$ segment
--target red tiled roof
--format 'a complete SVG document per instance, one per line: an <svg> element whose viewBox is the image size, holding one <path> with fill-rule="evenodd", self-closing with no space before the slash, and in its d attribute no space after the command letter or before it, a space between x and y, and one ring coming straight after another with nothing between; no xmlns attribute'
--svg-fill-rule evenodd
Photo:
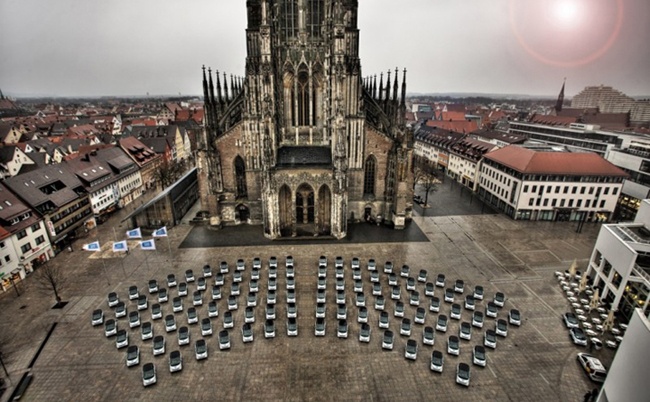
<svg viewBox="0 0 650 402"><path fill-rule="evenodd" d="M538 114L534 114L530 121L530 122L538 124L550 125L555 126L567 126L572 123L576 123L578 121L578 117L564 116L542 115Z"/></svg>
<svg viewBox="0 0 650 402"><path fill-rule="evenodd" d="M537 151L514 145L510 145L503 148L487 153L484 157L523 173L534 174L574 175L583 176L609 176L628 177L627 173L595 153L585 152L569 152Z"/></svg>
<svg viewBox="0 0 650 402"><path fill-rule="evenodd" d="M468 121L464 120L460 121L446 121L428 120L425 125L429 127L434 127L441 128L446 130L453 131L460 133L468 133L474 131L478 129L478 124L476 120Z"/></svg>

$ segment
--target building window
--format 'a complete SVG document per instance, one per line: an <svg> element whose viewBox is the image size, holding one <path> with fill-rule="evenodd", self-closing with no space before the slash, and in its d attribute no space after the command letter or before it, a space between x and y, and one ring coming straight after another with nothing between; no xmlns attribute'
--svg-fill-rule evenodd
<svg viewBox="0 0 650 402"><path fill-rule="evenodd" d="M529 200L529 204L527 205L532 206L534 205L534 198L530 198Z"/></svg>
<svg viewBox="0 0 650 402"><path fill-rule="evenodd" d="M555 193L559 193L560 191L560 186L556 186L555 191Z"/></svg>
<svg viewBox="0 0 650 402"><path fill-rule="evenodd" d="M608 195L609 191L609 187L605 187L603 193L604 195Z"/></svg>
<svg viewBox="0 0 650 402"><path fill-rule="evenodd" d="M307 31L310 37L319 37L321 34L321 25L323 20L324 12L324 0L309 0L309 12L307 16Z"/></svg>
<svg viewBox="0 0 650 402"><path fill-rule="evenodd" d="M564 194L567 194L569 190L569 188L570 187L566 186L564 188Z"/></svg>
<svg viewBox="0 0 650 402"><path fill-rule="evenodd" d="M40 227L40 222L36 222L38 223L33 224L31 227L32 232L36 232L36 231L40 230L41 226Z"/></svg>
<svg viewBox="0 0 650 402"><path fill-rule="evenodd" d="M568 203L568 207L573 207L573 203L574 201L573 199L569 199Z"/></svg>
<svg viewBox="0 0 650 402"><path fill-rule="evenodd" d="M31 242L30 244L29 242L20 247L23 254L29 251L32 247L31 246Z"/></svg>
<svg viewBox="0 0 650 402"><path fill-rule="evenodd" d="M576 194L577 192L577 186L573 186L572 190L572 194Z"/></svg>
<svg viewBox="0 0 650 402"><path fill-rule="evenodd" d="M552 203L551 206L554 207L557 205L557 199L552 199Z"/></svg>
<svg viewBox="0 0 650 402"><path fill-rule="evenodd" d="M24 229L22 230L21 231L17 233L17 239L21 239L27 236L26 230Z"/></svg>
<svg viewBox="0 0 650 402"><path fill-rule="evenodd" d="M5 247L5 242L3 241L1 242L0 243L0 249L4 249Z"/></svg>
<svg viewBox="0 0 650 402"><path fill-rule="evenodd" d="M605 204L605 200L601 200L600 203L600 207L598 208L604 208Z"/></svg>
<svg viewBox="0 0 650 402"><path fill-rule="evenodd" d="M561 199L560 202L560 207L564 207L565 205L565 199Z"/></svg>
<svg viewBox="0 0 650 402"><path fill-rule="evenodd" d="M374 156L370 155L366 160L365 164L364 175L364 195L375 195L375 180L376 160Z"/></svg>
<svg viewBox="0 0 650 402"><path fill-rule="evenodd" d="M580 206L581 208L582 203L582 199L578 199L577 202L576 206L579 208Z"/></svg>
<svg viewBox="0 0 650 402"><path fill-rule="evenodd" d="M236 198L246 197L247 195L246 171L245 166L243 159L240 156L236 156L234 163L235 164L236 186Z"/></svg>
<svg viewBox="0 0 650 402"><path fill-rule="evenodd" d="M589 192L590 195L594 193L594 187L590 187Z"/></svg>
<svg viewBox="0 0 650 402"><path fill-rule="evenodd" d="M532 186L532 193L535 193L537 190L537 186Z"/></svg>
<svg viewBox="0 0 650 402"><path fill-rule="evenodd" d="M11 257L8 255L6 255L4 259L5 259L6 262L11 262Z"/></svg>
<svg viewBox="0 0 650 402"><path fill-rule="evenodd" d="M44 236L42 235L38 237L35 240L36 245L39 245L45 242Z"/></svg>
<svg viewBox="0 0 650 402"><path fill-rule="evenodd" d="M616 195L618 192L618 188L613 188L612 195Z"/></svg>
<svg viewBox="0 0 650 402"><path fill-rule="evenodd" d="M590 200L585 200L585 208L589 208L590 204Z"/></svg>
<svg viewBox="0 0 650 402"><path fill-rule="evenodd" d="M610 264L609 261L605 260L604 263L602 271L603 275L607 278L608 278L612 268L611 262Z"/></svg>
<svg viewBox="0 0 650 402"><path fill-rule="evenodd" d="M280 14L281 21L280 22L280 30L284 33L285 37L289 38L297 36L298 28L298 22L299 12L298 7L297 0L284 0L282 6L283 9Z"/></svg>
<svg viewBox="0 0 650 402"><path fill-rule="evenodd" d="M527 193L528 191L528 187L530 186L526 185L523 187L523 193Z"/></svg>
<svg viewBox="0 0 650 402"><path fill-rule="evenodd" d="M622 281L622 276L615 270L614 269L614 274L611 282L614 287L618 289Z"/></svg>
<svg viewBox="0 0 650 402"><path fill-rule="evenodd" d="M549 199L544 199L543 206L546 207L548 206L548 203Z"/></svg>

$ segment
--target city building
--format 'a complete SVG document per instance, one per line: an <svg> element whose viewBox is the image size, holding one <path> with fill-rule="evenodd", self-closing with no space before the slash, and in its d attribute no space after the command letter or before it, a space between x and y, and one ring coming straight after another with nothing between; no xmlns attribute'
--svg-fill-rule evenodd
<svg viewBox="0 0 650 402"><path fill-rule="evenodd" d="M615 148L609 151L607 160L628 173L629 177L624 181L621 195L619 199L616 214L616 218L620 220L632 220L637 212L643 199L650 198L650 138L646 136L639 136L630 140L629 145L625 148Z"/></svg>
<svg viewBox="0 0 650 402"><path fill-rule="evenodd" d="M632 125L636 125L647 124L650 120L650 101L646 100L638 101L613 88L608 86L601 85L599 86L590 86L586 87L579 93L572 98L571 104L571 108L577 109L596 108L601 112L606 113L630 113L630 121Z"/></svg>
<svg viewBox="0 0 650 402"><path fill-rule="evenodd" d="M88 195L80 180L68 168L66 163L42 167L4 180L4 184L28 206L35 211L43 218L53 251L57 253L68 247L72 240L83 233L88 229L94 227L95 223Z"/></svg>
<svg viewBox="0 0 650 402"><path fill-rule="evenodd" d="M449 162L447 171L447 175L472 190L475 190L475 186L477 174L477 166L483 155L498 147L494 144L468 137L465 137L450 147Z"/></svg>
<svg viewBox="0 0 650 402"><path fill-rule="evenodd" d="M0 184L0 286L4 291L21 280L36 267L48 260L54 255L50 243L44 222L41 217L25 204L1 182Z"/></svg>
<svg viewBox="0 0 650 402"><path fill-rule="evenodd" d="M66 161L67 168L77 176L89 196L93 213L100 224L114 211L127 205L142 194L142 179L138 165L119 147L109 147L111 148L96 149L80 155L76 158Z"/></svg>
<svg viewBox="0 0 650 402"><path fill-rule="evenodd" d="M619 401L632 402L644 402L648 400L647 374L650 369L650 322L640 309L635 309L622 341L617 350L612 363L607 372L607 376L596 401L601 402Z"/></svg>
<svg viewBox="0 0 650 402"><path fill-rule="evenodd" d="M626 173L598 155L590 152L572 152L565 148L548 146L530 147L511 145L485 154L479 168L478 193L483 200L514 219L530 220L591 221L608 221L612 216Z"/></svg>
<svg viewBox="0 0 650 402"><path fill-rule="evenodd" d="M414 154L416 158L420 158L425 162L434 166L445 173L449 165L450 151L453 145L462 140L466 135L457 132L441 129L435 127L421 126L416 132L414 136L415 141L414 150Z"/></svg>
<svg viewBox="0 0 650 402"><path fill-rule="evenodd" d="M486 142L496 145L499 149L509 145L518 144L523 144L527 139L525 136L496 130L488 129L482 129L470 133L470 137Z"/></svg>
<svg viewBox="0 0 650 402"><path fill-rule="evenodd" d="M138 165L142 182L142 191L145 192L151 189L155 189L157 185L156 182L156 171L162 162L163 157L134 137L126 137L119 140L119 145L124 152Z"/></svg>
<svg viewBox="0 0 650 402"><path fill-rule="evenodd" d="M640 309L647 318L650 312L650 199L644 199L633 223L604 224L601 228L591 256L586 274L592 278L593 286L599 290L600 299L606 302L617 314L618 319L625 322L629 321L635 309Z"/></svg>
<svg viewBox="0 0 650 402"><path fill-rule="evenodd" d="M245 78L231 77L229 88L227 78L208 70L203 76L206 128L198 153L199 179L202 209L209 214L214 224L225 225L241 223L262 224L265 236L272 239L283 237L325 235L341 239L346 236L348 222L371 218L398 229L404 228L411 216L413 189L411 164L413 148L412 134L404 124L406 91L405 72L399 80L397 71L379 75L379 86L374 78L363 78L359 56L358 2L331 0L274 2L274 6L263 0L246 1L248 25L246 31L247 54Z"/></svg>

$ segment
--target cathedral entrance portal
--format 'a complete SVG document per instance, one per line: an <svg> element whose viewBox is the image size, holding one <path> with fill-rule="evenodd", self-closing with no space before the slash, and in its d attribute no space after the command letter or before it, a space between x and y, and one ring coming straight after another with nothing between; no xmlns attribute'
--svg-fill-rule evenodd
<svg viewBox="0 0 650 402"><path fill-rule="evenodd" d="M280 189L278 198L279 202L279 210L280 232L281 237L289 237L293 234L292 209L292 197L290 188L286 185L283 185Z"/></svg>
<svg viewBox="0 0 650 402"><path fill-rule="evenodd" d="M250 217L250 212L248 207L242 204L241 204L237 206L236 211L239 222L243 223L247 223Z"/></svg>
<svg viewBox="0 0 650 402"><path fill-rule="evenodd" d="M323 185L320 189L318 195L318 221L320 229L319 233L323 235L327 235L331 234L331 193L329 188L327 185Z"/></svg>
<svg viewBox="0 0 650 402"><path fill-rule="evenodd" d="M313 235L314 231L315 213L315 196L313 188L307 184L302 184L296 191L295 205L296 217L296 234L300 236L303 235Z"/></svg>

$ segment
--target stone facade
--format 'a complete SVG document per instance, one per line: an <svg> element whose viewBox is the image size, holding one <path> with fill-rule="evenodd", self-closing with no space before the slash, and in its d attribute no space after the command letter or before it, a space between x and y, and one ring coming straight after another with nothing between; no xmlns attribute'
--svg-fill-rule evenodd
<svg viewBox="0 0 650 402"><path fill-rule="evenodd" d="M263 224L265 235L270 238L325 235L340 238L346 237L348 221L374 219L399 229L410 219L412 195L411 159L414 137L404 124L406 86L404 73L399 96L397 70L392 82L388 71L385 86L382 73L378 86L376 76L363 79L361 73L357 19L358 2L349 0L248 0L248 13L246 75L242 79L203 70L203 84L205 103L205 130L197 151L202 208L210 213L212 225L246 224Z"/></svg>

